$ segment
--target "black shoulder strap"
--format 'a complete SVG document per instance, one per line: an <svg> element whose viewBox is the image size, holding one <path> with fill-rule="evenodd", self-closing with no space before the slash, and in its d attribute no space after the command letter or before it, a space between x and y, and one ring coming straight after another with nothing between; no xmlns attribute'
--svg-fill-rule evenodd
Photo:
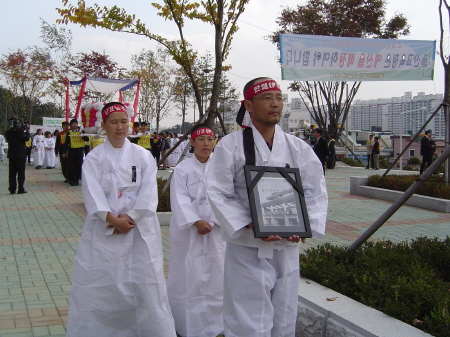
<svg viewBox="0 0 450 337"><path fill-rule="evenodd" d="M243 134L243 142L244 150L246 161L246 165L253 165L253 167L256 163L255 149L253 136L252 129L251 127L248 127L244 129Z"/></svg>

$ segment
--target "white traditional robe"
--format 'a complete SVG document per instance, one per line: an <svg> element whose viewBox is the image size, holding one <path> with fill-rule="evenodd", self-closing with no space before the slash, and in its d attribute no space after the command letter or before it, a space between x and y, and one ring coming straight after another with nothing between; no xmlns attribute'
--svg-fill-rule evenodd
<svg viewBox="0 0 450 337"><path fill-rule="evenodd" d="M44 142L45 156L42 166L49 167L55 167L55 157L56 159L55 152L55 139L52 137L48 138L44 138Z"/></svg>
<svg viewBox="0 0 450 337"><path fill-rule="evenodd" d="M242 337L263 336L294 337L298 303L299 260L298 244L283 239L275 242L265 242L254 237L253 231L245 226L252 222L244 173L245 158L243 144L243 132L239 131L223 137L216 147L212 158L208 175L208 195L216 217L221 225L222 237L227 243L225 262L224 303L224 313L225 333L226 337ZM256 165L283 167L289 166L299 168L311 227L314 238L324 235L328 201L324 176L321 164L309 145L295 137L284 133L278 124L275 129L274 139L271 152L262 136L251 124L255 145Z"/></svg>
<svg viewBox="0 0 450 337"><path fill-rule="evenodd" d="M202 164L193 156L184 160L175 167L171 182L171 203L172 215L170 223L170 253L168 283L169 300L174 318L177 332L183 337L213 337L223 333L223 282L225 243L221 238L220 229L208 201L206 191L206 176L210 162ZM192 225L199 220L204 220L210 223L213 227L211 232L205 235L199 235L196 227Z"/></svg>
<svg viewBox="0 0 450 337"><path fill-rule="evenodd" d="M82 192L87 213L75 260L67 328L67 336L124 337L136 336L143 337L175 337L174 324L167 297L167 290L163 270L163 261L160 228L156 213L157 202L156 167L154 160L149 151L126 140L121 149L114 149L108 141L94 148L85 159L83 166ZM105 220L107 212L115 214L127 214L136 221L136 227L126 234L109 235L112 231L106 229L108 224Z"/></svg>
<svg viewBox="0 0 450 337"><path fill-rule="evenodd" d="M168 160L168 165L171 166L176 166L180 158L182 151L181 153L181 148L182 144L181 144L175 148L173 152L169 155ZM172 138L171 141L171 148L173 148L179 141L179 139L177 138Z"/></svg>
<svg viewBox="0 0 450 337"><path fill-rule="evenodd" d="M32 145L33 146L34 160L35 167L40 166L42 166L44 161L45 155L45 149L44 142L45 136L36 134L33 138Z"/></svg>

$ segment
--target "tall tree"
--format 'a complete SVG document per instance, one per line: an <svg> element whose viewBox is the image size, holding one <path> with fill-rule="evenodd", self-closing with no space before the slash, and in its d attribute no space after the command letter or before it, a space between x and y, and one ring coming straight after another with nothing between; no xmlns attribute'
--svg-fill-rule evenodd
<svg viewBox="0 0 450 337"><path fill-rule="evenodd" d="M87 7L84 0L79 0L76 6L70 5L68 0L62 0L62 4L67 8L57 9L62 18L56 22L66 24L71 21L82 26L101 27L114 31L125 32L145 36L158 42L166 48L172 57L181 67L190 81L200 111L203 111L201 104L201 95L198 83L198 79L193 68L198 57L185 35L185 25L188 20L199 20L205 24L213 26L215 39L214 52L214 70L213 83L209 107L209 114L206 123L212 127L218 112L218 103L222 73L227 67L223 64L229 53L234 33L238 30L237 21L243 12L249 0L207 0L199 2L184 0L164 0L162 5L154 3L152 5L159 10L159 15L166 19L174 22L179 32L179 40L170 40L147 29L144 23L133 15L127 14L125 10L116 6L108 7L101 7L95 3L93 7Z"/></svg>
<svg viewBox="0 0 450 337"><path fill-rule="evenodd" d="M5 79L9 89L15 97L22 97L22 102L23 106L13 106L15 113L30 121L33 115L33 108L46 93L48 81L53 78L53 74L52 70L54 63L47 49L35 47L30 47L23 50L19 49L4 56L0 60L0 75Z"/></svg>
<svg viewBox="0 0 450 337"><path fill-rule="evenodd" d="M70 62L72 58L71 50L72 40L72 32L65 27L58 27L55 25L51 25L42 19L41 20L41 40L45 43L51 54L54 60L53 77L49 82L47 94L54 102L60 102L61 107L64 106L66 86L66 79L69 75Z"/></svg>
<svg viewBox="0 0 450 337"><path fill-rule="evenodd" d="M139 107L140 117L144 120L150 122L155 121L156 125L156 131L159 131L159 125L162 119L167 116L172 106L172 101L174 94L174 89L176 81L175 74L175 67L171 64L170 56L166 50L158 48L156 52L143 50L139 55L133 55L132 60L133 67L132 74L135 76L140 76L141 84L141 97Z"/></svg>
<svg viewBox="0 0 450 337"><path fill-rule="evenodd" d="M69 61L71 78L80 79L85 75L101 78L117 78L122 68L108 55L99 53L91 50L91 53L78 53ZM85 92L85 98L92 99L98 101L107 101L111 100L115 93ZM75 94L72 99L76 100Z"/></svg>
<svg viewBox="0 0 450 337"><path fill-rule="evenodd" d="M387 0L309 0L306 5L299 5L295 8L285 8L277 21L280 28L270 37L274 43L279 43L279 34L283 33L350 37L367 38L389 38L394 39L400 36L409 34L409 28L406 18L401 14L395 14L391 19L387 20L385 11ZM349 90L347 82L323 82L295 81L290 85L290 89L299 93L301 98L308 107L311 116L324 131L326 136L331 133L339 136L340 132L336 125L346 120L351 104L362 82L353 82Z"/></svg>
<svg viewBox="0 0 450 337"><path fill-rule="evenodd" d="M446 125L446 134L445 139L446 143L446 147L450 146L450 111L449 107L450 103L450 63L448 51L444 49L448 47L446 40L445 33L444 22L448 22L450 18L450 8L448 0L440 0L439 3L440 32L439 55L444 68L444 113ZM444 174L444 179L447 184L450 182L450 163L448 159L445 163ZM444 19L444 11L446 11L446 19ZM450 29L446 32L449 33Z"/></svg>
<svg viewBox="0 0 450 337"><path fill-rule="evenodd" d="M182 119L179 130L175 131L176 132L184 133L186 131L184 130L188 106L191 104L192 90L190 85L189 80L183 72L179 71L176 76L174 91L174 99L176 107L180 110L180 113L178 114Z"/></svg>

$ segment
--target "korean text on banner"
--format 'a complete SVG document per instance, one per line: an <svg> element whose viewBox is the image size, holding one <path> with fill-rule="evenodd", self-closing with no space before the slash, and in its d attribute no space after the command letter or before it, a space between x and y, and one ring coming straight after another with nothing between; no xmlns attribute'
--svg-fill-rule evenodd
<svg viewBox="0 0 450 337"><path fill-rule="evenodd" d="M282 80L338 81L396 81L419 80L433 80L435 55L436 41L377 39L372 39L309 35L280 34L280 41Z"/></svg>

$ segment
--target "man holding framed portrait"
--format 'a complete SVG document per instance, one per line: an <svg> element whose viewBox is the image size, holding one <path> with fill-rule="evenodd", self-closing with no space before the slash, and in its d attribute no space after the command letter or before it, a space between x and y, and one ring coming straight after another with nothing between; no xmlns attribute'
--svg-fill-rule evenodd
<svg viewBox="0 0 450 337"><path fill-rule="evenodd" d="M283 110L283 96L278 84L270 78L262 77L250 81L244 88L244 99L236 121L241 125L246 111L250 113L251 121L244 131L225 136L217 146L211 162L207 180L210 203L216 216L222 227L222 237L227 243L225 258L224 303L224 317L225 333L227 337L294 336L298 303L299 261L298 243L309 236L320 237L324 235L328 200L322 165L308 144L296 137L284 133L278 125Z"/></svg>

